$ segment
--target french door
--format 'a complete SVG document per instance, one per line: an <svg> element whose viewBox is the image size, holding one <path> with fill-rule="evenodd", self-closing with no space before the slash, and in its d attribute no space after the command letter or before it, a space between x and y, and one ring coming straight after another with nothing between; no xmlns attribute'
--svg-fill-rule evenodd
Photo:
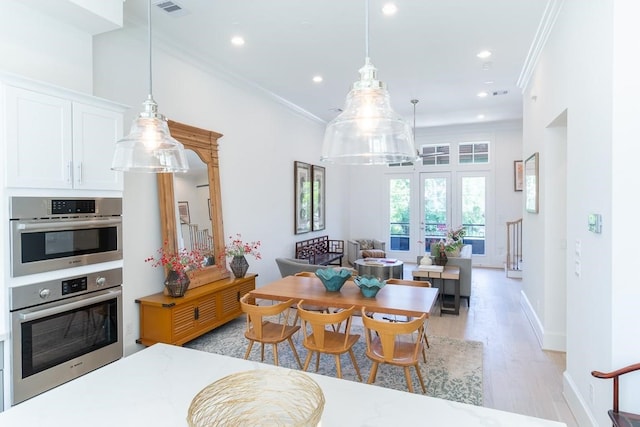
<svg viewBox="0 0 640 427"><path fill-rule="evenodd" d="M487 195L489 173L485 171L427 172L416 174L396 174L388 176L388 221L387 256L414 263L417 255L421 255L430 250L430 244L446 237L447 230L463 225L466 229L465 244L471 244L475 256L485 255L487 230Z"/></svg>
<svg viewBox="0 0 640 427"><path fill-rule="evenodd" d="M463 226L467 232L463 242L472 245L472 251L474 255L485 255L486 242L488 173L483 171L460 172L420 173L420 228L423 232L419 240L425 244L420 250L429 251L430 243L446 238L447 230Z"/></svg>
<svg viewBox="0 0 640 427"><path fill-rule="evenodd" d="M455 221L453 221L454 215L454 196L452 185L452 172L443 172L437 173L420 173L419 212L419 217L420 221L419 228L421 232L419 240L421 246L417 249L421 254L430 253L430 245L445 238L447 231Z"/></svg>
<svg viewBox="0 0 640 427"><path fill-rule="evenodd" d="M417 221L418 216L414 207L415 194L413 174L393 174L387 176L387 197L388 203L387 216L386 220L388 233L386 247L386 254L388 258L395 258L406 262L415 260L415 245L419 235Z"/></svg>

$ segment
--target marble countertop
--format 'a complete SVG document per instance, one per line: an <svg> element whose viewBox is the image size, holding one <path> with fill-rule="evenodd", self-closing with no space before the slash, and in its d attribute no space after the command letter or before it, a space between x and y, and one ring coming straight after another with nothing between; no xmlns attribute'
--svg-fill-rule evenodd
<svg viewBox="0 0 640 427"><path fill-rule="evenodd" d="M163 344L156 344L20 404L0 413L0 425L66 427L91 425L92 427L135 426L187 426L186 417L192 398L207 385L233 372L256 369L284 369L265 364ZM326 401L322 419L322 427L344 426L435 425L550 427L567 426L561 423L399 391L377 386L308 373L323 389Z"/></svg>

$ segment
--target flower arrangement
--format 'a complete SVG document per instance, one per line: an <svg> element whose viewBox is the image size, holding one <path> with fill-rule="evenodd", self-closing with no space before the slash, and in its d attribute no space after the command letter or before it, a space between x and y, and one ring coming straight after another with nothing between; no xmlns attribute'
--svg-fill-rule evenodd
<svg viewBox="0 0 640 427"><path fill-rule="evenodd" d="M461 248L464 244L463 239L466 234L466 229L462 226L455 229L448 229L445 239L441 239L439 243L441 252L443 250L446 252L454 252Z"/></svg>
<svg viewBox="0 0 640 427"><path fill-rule="evenodd" d="M229 242L225 247L223 256L229 258L239 256L252 255L257 259L261 259L261 255L259 251L261 243L260 241L244 242L240 234L239 233L234 236L229 236Z"/></svg>
<svg viewBox="0 0 640 427"><path fill-rule="evenodd" d="M149 257L145 259L145 262L151 262L153 267L167 267L170 271L174 271L181 278L185 276L187 272L200 269L204 267L205 254L198 249L188 250L186 248L182 248L177 251L171 252L167 250L166 245L157 250L158 255Z"/></svg>

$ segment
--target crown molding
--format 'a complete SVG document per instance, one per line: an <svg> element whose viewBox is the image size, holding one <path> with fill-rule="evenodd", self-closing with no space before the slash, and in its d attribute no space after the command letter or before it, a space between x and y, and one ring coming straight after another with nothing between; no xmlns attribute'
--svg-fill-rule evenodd
<svg viewBox="0 0 640 427"><path fill-rule="evenodd" d="M529 83L539 59L541 53L555 24L557 18L561 9L564 4L564 0L548 0L547 5L544 12L522 68L521 72L516 84L523 92Z"/></svg>
<svg viewBox="0 0 640 427"><path fill-rule="evenodd" d="M255 83L233 73L218 64L203 59L206 55L198 56L196 52L189 52L181 46L170 39L165 37L161 34L153 33L153 48L162 50L172 56L232 85L241 89L257 92L264 97L273 101L281 105L298 116L322 125L326 125L327 121L320 118L306 110ZM130 30L130 35L138 39L143 40L147 37L146 28L147 24L133 19L125 18L126 27Z"/></svg>

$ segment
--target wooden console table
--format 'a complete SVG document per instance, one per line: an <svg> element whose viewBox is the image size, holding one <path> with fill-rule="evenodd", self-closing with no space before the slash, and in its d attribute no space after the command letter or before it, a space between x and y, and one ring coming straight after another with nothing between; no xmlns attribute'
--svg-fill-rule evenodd
<svg viewBox="0 0 640 427"><path fill-rule="evenodd" d="M444 266L443 271L420 270L418 269L412 271L413 280L419 280L422 278L442 279L442 291L440 295L441 301L441 313L457 314L459 314L460 300L460 268L457 266ZM445 293L445 280L454 280L454 294L452 295ZM453 299L453 301L446 301L449 299Z"/></svg>
<svg viewBox="0 0 640 427"><path fill-rule="evenodd" d="M140 304L140 338L135 342L148 346L159 342L177 345L181 345L241 315L242 313L239 301L243 295L255 289L255 278L258 274L248 274L243 278L229 278L220 280L188 290L183 297L172 297L159 293L140 298L135 301Z"/></svg>

